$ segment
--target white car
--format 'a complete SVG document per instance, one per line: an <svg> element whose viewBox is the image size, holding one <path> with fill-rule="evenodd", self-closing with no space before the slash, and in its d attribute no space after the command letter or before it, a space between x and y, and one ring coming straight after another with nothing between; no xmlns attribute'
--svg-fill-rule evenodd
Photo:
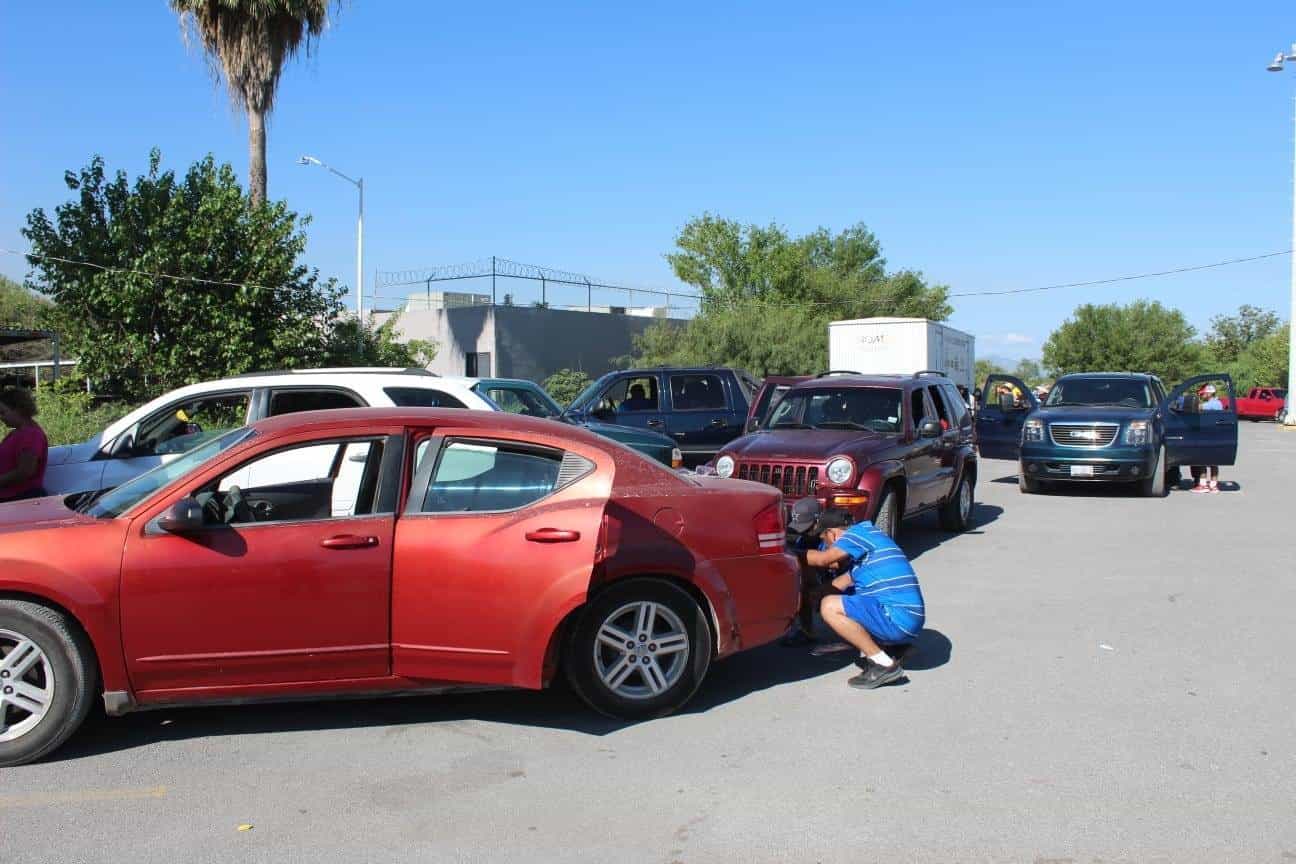
<svg viewBox="0 0 1296 864"><path fill-rule="evenodd" d="M77 444L53 447L49 451L43 486L50 495L109 489L172 459L216 435L266 417L302 411L370 406L381 407L406 406L499 410L495 404L463 382L438 377L424 369L340 368L250 374L186 386L172 391L132 411L90 440ZM335 509L345 510L351 502L335 502ZM332 468L345 471L350 462Z"/></svg>

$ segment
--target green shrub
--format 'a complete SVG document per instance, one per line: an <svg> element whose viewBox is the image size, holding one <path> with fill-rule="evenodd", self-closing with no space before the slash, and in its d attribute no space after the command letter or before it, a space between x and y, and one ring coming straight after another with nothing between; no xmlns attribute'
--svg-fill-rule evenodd
<svg viewBox="0 0 1296 864"><path fill-rule="evenodd" d="M591 381L590 377L584 372L570 369L560 369L544 381L543 386L552 398L562 406L566 407L588 386Z"/></svg>
<svg viewBox="0 0 1296 864"><path fill-rule="evenodd" d="M51 446L75 443L87 440L130 411L135 406L120 402L98 403L87 393L76 391L63 391L50 386L43 386L36 391L38 411L36 419L45 432Z"/></svg>

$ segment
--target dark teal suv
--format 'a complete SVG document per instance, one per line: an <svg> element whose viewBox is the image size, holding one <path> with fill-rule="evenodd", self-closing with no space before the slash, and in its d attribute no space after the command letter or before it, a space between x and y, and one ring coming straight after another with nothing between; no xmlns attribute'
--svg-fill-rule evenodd
<svg viewBox="0 0 1296 864"><path fill-rule="evenodd" d="M1019 379L1005 375L991 375L981 391L976 424L979 451L984 458L1017 459L1019 486L1024 493L1033 493L1056 483L1085 482L1111 482L1137 484L1143 495L1161 496L1180 480L1180 466L1233 465L1238 447L1238 422L1231 378L1224 374L1200 375L1168 391L1155 375L1128 373L1077 373L1061 376L1041 403Z"/></svg>

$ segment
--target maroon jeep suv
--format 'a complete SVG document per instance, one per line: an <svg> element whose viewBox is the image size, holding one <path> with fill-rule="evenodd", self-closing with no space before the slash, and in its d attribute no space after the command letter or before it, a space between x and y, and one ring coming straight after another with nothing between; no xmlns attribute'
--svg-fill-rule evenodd
<svg viewBox="0 0 1296 864"><path fill-rule="evenodd" d="M787 502L813 494L825 507L846 509L856 521L868 519L893 537L903 519L935 508L944 527L953 531L966 530L971 520L977 465L971 413L954 384L940 372L923 371L911 376L828 373L790 388L758 430L730 442L710 464L719 476L756 481L781 488Z"/></svg>

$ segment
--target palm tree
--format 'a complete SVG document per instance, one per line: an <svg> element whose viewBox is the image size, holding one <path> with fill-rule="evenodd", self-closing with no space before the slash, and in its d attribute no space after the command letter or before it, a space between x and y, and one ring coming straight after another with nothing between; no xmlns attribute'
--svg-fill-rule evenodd
<svg viewBox="0 0 1296 864"><path fill-rule="evenodd" d="M253 204L265 201L267 183L265 121L274 104L277 86L285 60L294 56L305 40L308 51L311 39L319 37L328 22L329 0L169 0L188 32L196 32L201 39L213 76L224 83L233 104L247 113L249 132L249 183Z"/></svg>

